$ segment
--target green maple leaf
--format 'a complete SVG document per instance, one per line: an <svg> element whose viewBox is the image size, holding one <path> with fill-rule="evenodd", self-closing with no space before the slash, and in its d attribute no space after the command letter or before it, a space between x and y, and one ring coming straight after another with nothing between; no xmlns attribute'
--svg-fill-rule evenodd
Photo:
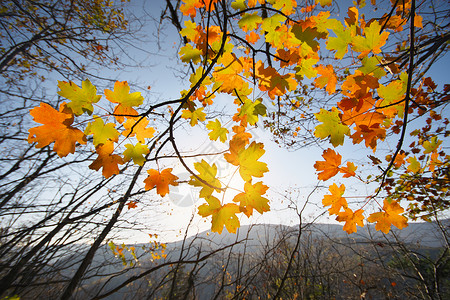
<svg viewBox="0 0 450 300"><path fill-rule="evenodd" d="M262 18L256 12L251 14L245 13L244 14L238 22L239 27L244 31L247 32L256 29L259 23L260 24L262 22Z"/></svg>
<svg viewBox="0 0 450 300"><path fill-rule="evenodd" d="M243 10L247 8L246 3L245 5L245 0L235 0L235 1L231 3L231 7L236 10Z"/></svg>
<svg viewBox="0 0 450 300"><path fill-rule="evenodd" d="M324 12L320 12L318 15L310 17L316 22L316 27L318 31L318 32L327 34L329 29L333 29L340 24L341 24L339 20L333 19L328 19L331 15L329 11L322 11Z"/></svg>
<svg viewBox="0 0 450 300"><path fill-rule="evenodd" d="M442 141L437 139L439 138L437 136L433 136L430 140L431 141L427 141L423 142L423 146L425 149L424 154L428 154L434 152L442 143Z"/></svg>
<svg viewBox="0 0 450 300"><path fill-rule="evenodd" d="M344 141L344 136L349 135L350 131L349 126L343 125L339 116L339 112L337 108L333 106L332 111L328 111L322 108L320 111L321 112L314 114L318 121L322 122L322 124L317 125L315 129L314 135L322 139L326 138L330 135L330 140L333 146L336 147L339 145L343 145Z"/></svg>
<svg viewBox="0 0 450 300"><path fill-rule="evenodd" d="M314 52L318 50L319 48L319 44L315 39L319 37L320 33L318 32L316 28L301 28L303 27L297 24L293 26L292 31L297 39L302 42L302 43L301 47L306 49L305 50L309 52Z"/></svg>
<svg viewBox="0 0 450 300"><path fill-rule="evenodd" d="M294 69L298 72L296 72L296 76L301 76L301 77L305 76L311 79L312 78L317 76L317 70L313 67L314 63L315 65L319 60L315 58L307 58L305 59L301 59L296 68Z"/></svg>
<svg viewBox="0 0 450 300"><path fill-rule="evenodd" d="M87 135L93 134L93 144L96 146L100 144L104 144L108 141L113 141L117 142L118 140L119 132L115 128L115 123L109 123L105 124L103 120L99 116L94 116L95 122L89 122L86 128L84 133Z"/></svg>
<svg viewBox="0 0 450 300"><path fill-rule="evenodd" d="M215 196L209 196L204 199L207 201L207 204L202 204L198 209L199 215L203 217L212 216L212 225L211 230L220 234L225 226L228 232L235 233L237 229L240 225L239 219L237 218L236 213L239 213L239 208L236 204L230 203L226 204L222 206L220 202Z"/></svg>
<svg viewBox="0 0 450 300"><path fill-rule="evenodd" d="M268 18L263 19L261 26L262 30L266 32L275 31L276 28L280 26L280 24L285 22L286 21L286 17L280 14L274 14L274 15Z"/></svg>
<svg viewBox="0 0 450 300"><path fill-rule="evenodd" d="M97 95L97 90L95 86L87 79L82 82L82 88L79 87L74 83L70 81L69 82L63 81L58 81L58 87L61 89L58 92L59 95L66 98L71 101L67 105L72 111L77 116L81 115L86 111L90 116L93 111L93 104L99 101L102 95Z"/></svg>
<svg viewBox="0 0 450 300"><path fill-rule="evenodd" d="M244 98L244 103L240 108L240 110L238 115L239 117L246 116L246 118L247 122L251 125L255 125L257 123L259 115L264 116L266 113L266 108L264 104L263 105L260 99L255 100L255 102L251 102L253 101L248 98Z"/></svg>
<svg viewBox="0 0 450 300"><path fill-rule="evenodd" d="M319 4L323 7L327 6L331 6L332 2L332 0L317 0L314 2L319 3L321 3Z"/></svg>
<svg viewBox="0 0 450 300"><path fill-rule="evenodd" d="M217 172L217 167L214 163L211 167L205 160L201 159L203 160L194 164L195 169L199 172L198 177L210 185L205 184L199 180L195 176L191 176L191 181L190 179L189 184L197 187L202 187L200 193L200 197L204 198L210 196L213 192L216 187L216 191L220 192L221 185L220 181L216 178Z"/></svg>
<svg viewBox="0 0 450 300"><path fill-rule="evenodd" d="M228 129L222 127L220 121L216 119L215 121L209 121L207 125L206 126L207 129L212 130L209 134L208 133L210 139L216 141L219 137L221 142L225 142L227 139Z"/></svg>
<svg viewBox="0 0 450 300"><path fill-rule="evenodd" d="M202 51L198 49L192 47L192 45L188 44L187 44L180 49L179 55L182 62L189 63L191 60L193 63L197 63L201 61L201 59Z"/></svg>
<svg viewBox="0 0 450 300"><path fill-rule="evenodd" d="M373 77L380 78L386 75L386 73L382 67L378 66L382 58L378 56L374 56L370 57L366 56L362 59L362 66L358 70L362 72L364 74L369 74L373 73Z"/></svg>
<svg viewBox="0 0 450 300"><path fill-rule="evenodd" d="M143 165L145 161L145 157L144 156L149 153L149 149L147 145L145 144L138 143L135 145L131 144L127 144L125 145L126 149L123 153L124 157L124 161L128 161L132 159L134 163L140 166L142 166Z"/></svg>
<svg viewBox="0 0 450 300"><path fill-rule="evenodd" d="M240 210L249 217L253 214L253 209L257 210L261 215L262 213L270 210L269 201L267 198L262 197L266 192L269 187L261 183L263 182L258 182L253 185L249 182L246 182L244 186L244 193L239 194L234 197L233 201L239 203Z"/></svg>
<svg viewBox="0 0 450 300"><path fill-rule="evenodd" d="M203 121L206 119L206 115L203 111L203 107L197 109L192 112L189 110L183 110L181 117L186 119L190 119L190 124L191 126L195 126L198 122L198 120Z"/></svg>
<svg viewBox="0 0 450 300"><path fill-rule="evenodd" d="M334 26L335 27L330 27L336 35L336 37L329 37L327 42L326 47L329 50L335 50L337 51L335 55L336 59L342 59L347 52L348 51L348 47L349 45L352 41L351 31L347 29L346 31L341 22L337 22Z"/></svg>
<svg viewBox="0 0 450 300"><path fill-rule="evenodd" d="M263 162L259 162L258 160L265 152L263 143L258 143L252 142L249 147L239 152L238 156L238 160L240 167L239 171L241 176L244 181L251 181L252 176L255 177L263 177L263 173L268 172L267 164Z"/></svg>

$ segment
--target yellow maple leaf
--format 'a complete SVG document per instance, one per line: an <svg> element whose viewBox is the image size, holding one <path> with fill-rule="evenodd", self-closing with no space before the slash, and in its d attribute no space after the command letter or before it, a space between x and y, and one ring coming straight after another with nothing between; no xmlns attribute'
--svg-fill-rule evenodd
<svg viewBox="0 0 450 300"><path fill-rule="evenodd" d="M230 203L223 205L220 202L215 196L209 196L204 199L207 201L207 204L202 204L198 209L199 215L203 217L212 216L212 224L211 231L220 233L221 235L224 225L229 233L235 233L237 229L240 225L239 219L237 218L236 213L239 213L239 208L236 204Z"/></svg>
<svg viewBox="0 0 450 300"><path fill-rule="evenodd" d="M114 110L114 114L117 121L121 123L125 120L123 115L133 116L137 116L138 114L136 110L132 107L139 106L142 104L144 99L140 92L136 92L130 93L130 88L126 80L122 82L118 81L114 85L114 91L108 90L110 89L105 89L104 92L106 99L113 103L118 103Z"/></svg>
<svg viewBox="0 0 450 300"><path fill-rule="evenodd" d="M208 134L210 139L211 140L215 141L219 138L221 142L225 142L227 139L228 129L222 127L220 121L216 119L215 121L209 121L206 127L208 129L212 131Z"/></svg>
<svg viewBox="0 0 450 300"><path fill-rule="evenodd" d="M190 119L190 124L191 126L195 126L198 122L198 120L203 121L206 119L206 115L203 111L203 107L192 111L188 110L190 109L183 110L181 117L185 119Z"/></svg>
<svg viewBox="0 0 450 300"><path fill-rule="evenodd" d="M207 197L211 195L214 190L220 192L221 185L220 181L216 178L217 172L217 167L214 163L211 167L203 158L201 162L194 163L194 167L199 173L196 177L191 175L191 179L188 184L198 187L202 187L200 193L200 197ZM203 180L204 182L200 181ZM203 183L206 182L207 184Z"/></svg>
<svg viewBox="0 0 450 300"><path fill-rule="evenodd" d="M252 142L249 147L240 151L238 155L238 161L240 166L239 171L241 176L244 181L251 181L252 177L263 177L263 173L268 172L267 164L263 162L259 162L258 160L266 151L262 148L265 146L261 143Z"/></svg>
<svg viewBox="0 0 450 300"><path fill-rule="evenodd" d="M269 201L267 198L262 197L266 192L269 187L261 183L263 182L258 182L254 185L247 181L244 186L244 193L241 193L235 196L233 200L234 202L238 202L240 210L249 217L253 214L253 209L257 210L261 215L262 213L270 210Z"/></svg>
<svg viewBox="0 0 450 300"><path fill-rule="evenodd" d="M66 105L71 109L74 114L78 116L83 114L84 112L88 112L88 114L92 114L93 110L93 104L99 101L102 95L97 95L97 90L95 86L87 79L82 82L82 88L79 87L74 83L70 81L69 82L63 81L58 81L58 87L61 89L58 92L59 95L71 101Z"/></svg>

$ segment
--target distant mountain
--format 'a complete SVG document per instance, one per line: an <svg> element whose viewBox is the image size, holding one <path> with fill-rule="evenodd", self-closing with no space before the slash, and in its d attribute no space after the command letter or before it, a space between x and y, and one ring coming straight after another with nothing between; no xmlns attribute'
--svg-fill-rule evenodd
<svg viewBox="0 0 450 300"><path fill-rule="evenodd" d="M236 234L229 234L225 229L221 235L207 231L202 232L183 241L177 241L166 244L167 258L153 261L151 254L142 249L149 247L145 244L138 244L134 245L140 264L127 270L121 263L121 259L114 257L107 244L96 254L91 268L98 274L105 274L105 276L93 277L83 282L83 287L77 294L77 299L89 299L97 295L101 295L124 282L129 278L141 274L147 270L168 262L177 262L180 258L184 261L198 259L218 249L233 245L231 252L237 256L246 253L246 255L262 253L267 249L274 246L281 238L293 244L297 238L299 225L289 226L270 224L258 224L254 225L241 226ZM329 224L303 224L301 234L304 239L308 238L312 241L328 240L347 245L357 244L362 245L366 243L384 245L388 243L405 243L411 248L437 249L443 247L445 241L443 233L435 222L423 223L410 223L408 227L402 230L395 230L387 235L375 230L371 223L363 228L358 228L358 232L350 235L343 231L341 225ZM105 298L110 300L121 299L127 299L136 292L138 286L149 287L148 279L143 278ZM208 264L199 272L198 276L207 278L208 274L223 257L216 254L208 260ZM169 271L169 266L152 273L152 277L157 278L161 273L161 277ZM202 294L207 295L214 292L214 286L204 284ZM450 218L441 222L441 226L445 228L447 236L450 230ZM107 274L117 274L111 277ZM202 299L209 299L205 295ZM68 270L67 275L73 272ZM127 259L131 259L129 253ZM105 266L105 262L111 263ZM226 251L230 251L230 246Z"/></svg>

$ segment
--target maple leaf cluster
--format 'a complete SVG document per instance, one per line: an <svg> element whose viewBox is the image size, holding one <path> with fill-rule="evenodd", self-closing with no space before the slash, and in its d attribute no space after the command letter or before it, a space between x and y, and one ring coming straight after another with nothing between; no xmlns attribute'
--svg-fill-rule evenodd
<svg viewBox="0 0 450 300"><path fill-rule="evenodd" d="M218 0L183 0L179 8L184 16L189 17L180 33L185 43L179 50L180 60L192 69L189 88L181 92L175 109L165 103L170 112L168 132L175 152L182 163L191 174L188 184L199 189L199 196L206 201L198 209L199 215L211 218L212 231L221 233L224 227L230 232L235 232L240 224L239 215L252 216L254 212L263 213L271 209L266 194L268 187L259 180L269 170L267 164L259 160L265 153L264 144L252 139L250 129L269 115L267 111L268 103L278 106L278 116L287 115L282 109L290 108L294 112L301 108L300 118L315 122L315 128L309 131L316 139L332 144L322 154L323 160L314 163L318 180L327 181L340 175L346 180L354 179L366 182L358 174L358 166L353 161L344 161L336 149L346 143L361 144L375 154L379 144L391 133L397 134L405 128L402 123L408 115L416 112L422 115L421 106L430 105L430 94L436 87L430 78L423 80L419 88L411 88L412 71L403 69L396 61L386 61L382 54L391 34L407 23L408 15L414 10L409 0L394 7L395 17L367 20L357 7L350 7L344 20L333 19L329 10L316 12L314 8L331 6L333 1L316 1L316 4L301 8L298 15L297 0L235 0L228 9ZM58 111L45 104L32 110L31 114L41 126L30 129L29 142L37 142L36 147L44 147L54 142L54 151L62 157L74 152L77 144L85 144L91 135L97 157L89 167L97 171L101 168L104 177L120 174L119 166L129 161L143 167L151 150L148 146L156 131L148 118L149 111L139 114L138 109L145 99L137 92L131 93L127 82L116 82L113 90L104 90L104 97L116 107L104 117L92 113L101 97L94 86L86 79L81 88L71 82L59 82L60 95L72 102L62 104ZM176 146L173 134L175 122L183 118L193 127L207 128L210 141L225 144L228 150L219 157L234 168L244 182L232 200L224 197L229 186L218 175L217 166L202 159L188 166ZM363 220L376 223L376 229L388 233L392 225L401 229L408 225L398 198L388 197L379 205L380 211L364 216L363 206L377 198L369 195L361 206L351 209L344 197L345 185L332 183L329 187L330 195L325 195L322 203L338 221L345 222L344 229L349 233L356 232L356 225L364 226ZM448 156L442 153L442 141L435 137L419 140L430 172L438 172L448 166ZM144 181L146 190L154 189L163 197L170 193L170 185L175 186L179 184L171 168L147 170L148 176ZM321 90L332 99L320 109L301 98L292 102L289 95L305 88L304 79L311 80L313 89ZM425 169L413 154L397 151L388 160L387 175L390 168L399 169L408 162L407 173L422 174ZM229 106L234 112L232 118L225 121L214 117L205 125L218 94L228 95ZM74 124L75 118L85 114L92 115L84 130L77 129L82 123ZM421 16L414 14L415 20L410 26L419 28L423 27ZM318 55L325 48L330 59L326 62ZM374 156L368 156L373 163L382 161ZM210 22L216 15L220 18L214 25ZM377 178L386 187L385 176ZM345 68L336 67L343 63L349 63ZM298 136L299 126L293 135ZM123 144L132 140L137 142Z"/></svg>

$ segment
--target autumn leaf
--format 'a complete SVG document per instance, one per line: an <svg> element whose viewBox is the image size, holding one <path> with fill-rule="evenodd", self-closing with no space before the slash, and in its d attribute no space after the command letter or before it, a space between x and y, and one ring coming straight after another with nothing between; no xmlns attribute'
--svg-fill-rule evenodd
<svg viewBox="0 0 450 300"><path fill-rule="evenodd" d="M150 121L146 118L141 119L138 123L136 119L128 118L126 122L124 124L125 129L122 133L123 136L128 137L132 137L136 136L136 139L141 143L145 143L145 139L148 138L152 138L156 130L152 127L147 127Z"/></svg>
<svg viewBox="0 0 450 300"><path fill-rule="evenodd" d="M135 208L137 208L136 202L135 201L131 201L127 203L128 210Z"/></svg>
<svg viewBox="0 0 450 300"><path fill-rule="evenodd" d="M81 144L86 144L86 138L84 133L78 129L71 126L73 122L73 114L66 107L65 103L61 103L59 112L47 104L41 103L39 107L35 107L30 111L30 115L33 116L35 122L43 124L42 126L34 127L29 129L28 143L33 143L37 141L36 148L42 148L54 142L55 142L53 149L60 157L63 157L75 152L75 146L77 142Z"/></svg>
<svg viewBox="0 0 450 300"><path fill-rule="evenodd" d="M277 0L277 1L273 3L273 8L279 10L286 15L289 15L293 13L295 8L297 7L297 1L295 0Z"/></svg>
<svg viewBox="0 0 450 300"><path fill-rule="evenodd" d="M327 6L331 6L332 4L332 0L316 0L315 2L317 3L321 3L319 4L323 7Z"/></svg>
<svg viewBox="0 0 450 300"><path fill-rule="evenodd" d="M331 50L335 50L337 51L335 55L336 59L342 59L347 52L348 51L348 47L352 40L351 30L346 30L342 24L343 23L337 22L334 26L329 28L336 34L336 37L329 37L326 45L326 49Z"/></svg>
<svg viewBox="0 0 450 300"><path fill-rule="evenodd" d="M228 129L222 127L220 121L216 119L215 121L209 121L206 127L208 129L212 131L208 134L210 139L211 140L215 141L219 138L221 142L225 142L227 139Z"/></svg>
<svg viewBox="0 0 450 300"><path fill-rule="evenodd" d="M362 52L357 58L362 58L372 52L375 54L381 53L381 47L385 44L387 39L389 35L389 32L382 32L380 35L381 26L378 21L373 21L369 26L364 28L364 36L355 36L353 39L352 46L353 50L357 52Z"/></svg>
<svg viewBox="0 0 450 300"><path fill-rule="evenodd" d="M107 89L104 92L106 97L110 102L119 104L115 108L113 114L117 121L121 124L124 120L125 116L128 118L133 118L132 116L138 117L138 113L133 107L141 105L143 102L143 98L140 92L129 93L130 89L126 81L123 82L117 81L114 86L114 91Z"/></svg>
<svg viewBox="0 0 450 300"><path fill-rule="evenodd" d="M221 235L224 225L229 233L235 233L240 224L239 220L236 215L239 211L239 207L235 204L231 203L226 204L222 206L220 202L215 196L209 196L204 199L207 201L207 204L202 204L198 209L199 215L203 217L212 216L212 224L211 231L220 233Z"/></svg>
<svg viewBox="0 0 450 300"><path fill-rule="evenodd" d="M181 62L189 63L191 60L193 63L197 63L201 61L201 59L202 51L198 49L192 47L192 45L188 44L187 44L180 49L179 53L180 59L183 61Z"/></svg>
<svg viewBox="0 0 450 300"><path fill-rule="evenodd" d="M61 89L58 92L59 95L71 101L66 106L71 109L74 114L78 116L86 112L91 115L93 111L93 103L97 103L100 99L102 95L97 95L97 90L95 86L87 79L82 82L82 88L79 87L74 83L70 81L69 82L63 81L58 81L58 87Z"/></svg>
<svg viewBox="0 0 450 300"><path fill-rule="evenodd" d="M239 170L241 176L244 181L250 181L254 177L263 177L263 173L268 172L267 164L263 162L259 162L258 160L266 151L262 148L265 146L261 143L252 142L249 147L239 152L238 157L238 162L240 167Z"/></svg>
<svg viewBox="0 0 450 300"><path fill-rule="evenodd" d="M360 209L359 209L354 212L349 208L346 208L344 212L340 212L336 218L337 221L342 222L346 222L344 226L343 225L343 230L347 232L349 234L356 232L357 232L356 225L363 227L364 225L363 221L364 217L362 214L363 214L364 210Z"/></svg>
<svg viewBox="0 0 450 300"><path fill-rule="evenodd" d="M149 149L147 145L145 144L138 143L135 145L131 144L127 144L125 145L126 149L123 153L124 157L124 161L126 162L132 159L134 163L140 166L144 165L145 159L145 155L149 153Z"/></svg>
<svg viewBox="0 0 450 300"><path fill-rule="evenodd" d="M318 177L319 180L327 180L336 175L340 170L341 159L342 159L341 155L337 154L334 150L329 148L329 149L325 150L322 156L325 160L326 161L318 161L314 164L314 168L319 172Z"/></svg>
<svg viewBox="0 0 450 300"><path fill-rule="evenodd" d="M338 187L335 183L329 187L329 192L330 190L331 195L324 195L324 197L322 201L322 203L325 207L327 206L331 206L328 211L330 215L336 214L336 215L340 212L341 208L345 208L344 209L348 208L348 205L346 199L342 197L345 191L345 185L342 184Z"/></svg>
<svg viewBox="0 0 450 300"><path fill-rule="evenodd" d="M113 154L114 148L114 142L109 141L104 144L100 144L96 147L96 151L98 156L89 166L89 168L97 171L102 167L102 174L105 178L109 178L113 175L119 174L119 169L118 165L125 163L120 155Z"/></svg>
<svg viewBox="0 0 450 300"><path fill-rule="evenodd" d="M118 104L115 109L114 114L126 114L137 115L137 112L132 108L134 107L142 105L144 99L140 92L136 92L130 93L130 88L127 81L122 82L118 81L114 83L114 91L107 89L103 91L106 97L110 102ZM116 116L116 118L121 124L123 121L123 116Z"/></svg>
<svg viewBox="0 0 450 300"><path fill-rule="evenodd" d="M197 9L203 7L204 5L201 0L183 0L184 3L180 6L180 10L185 16L189 16L192 18L193 18L197 15L196 14Z"/></svg>
<svg viewBox="0 0 450 300"><path fill-rule="evenodd" d="M203 121L206 119L206 115L203 111L203 107L197 109L192 112L189 110L188 109L184 110L183 111L181 117L185 119L190 119L190 124L191 126L195 126L198 122L198 120Z"/></svg>
<svg viewBox="0 0 450 300"><path fill-rule="evenodd" d="M234 202L238 202L240 211L241 211L249 217L253 214L253 208L257 211L262 214L263 213L270 210L269 203L268 205L269 199L262 197L266 192L269 187L261 183L263 182L258 182L254 185L247 181L244 186L244 193L241 193L235 196L233 200Z"/></svg>
<svg viewBox="0 0 450 300"><path fill-rule="evenodd" d="M256 33L253 31L251 32L245 36L245 40L250 43L253 44L255 44L260 38L260 36Z"/></svg>
<svg viewBox="0 0 450 300"><path fill-rule="evenodd" d="M408 226L406 217L400 215L405 211L399 204L399 203L394 200L390 201L384 199L383 207L383 211L381 212L372 213L367 219L367 221L372 223L376 222L375 229L381 231L386 234L390 232L391 225L393 225L399 229L402 229Z"/></svg>
<svg viewBox="0 0 450 300"><path fill-rule="evenodd" d="M325 89L330 95L334 93L335 93L336 89L337 78L331 65L327 65L326 67L322 65L319 65L316 69L317 72L320 77L316 78L314 82L315 82L315 86L321 88L325 87Z"/></svg>
<svg viewBox="0 0 450 300"><path fill-rule="evenodd" d="M417 173L421 170L421 166L420 163L414 155L413 157L409 157L407 160L408 163L409 161L409 166L407 168L408 171L413 173Z"/></svg>
<svg viewBox="0 0 450 300"><path fill-rule="evenodd" d="M262 103L260 99L255 100L254 102L248 98L245 98L243 103L239 109L239 111L233 118L233 120L237 121L241 121L241 125L246 126L247 121L250 125L255 125L259 119L258 115L264 116L266 113L266 107Z"/></svg>
<svg viewBox="0 0 450 300"><path fill-rule="evenodd" d="M355 176L356 174L355 172L357 168L352 162L347 162L347 166L346 167L342 167L339 169L340 173L342 173L344 174L343 177L346 178Z"/></svg>
<svg viewBox="0 0 450 300"><path fill-rule="evenodd" d="M319 113L314 114L318 121L322 122L322 124L317 125L315 129L314 135L322 139L326 138L330 135L330 141L333 146L336 147L339 145L343 145L344 141L344 136L349 135L350 131L349 126L343 125L339 116L339 112L336 107L332 107L332 111L328 111L322 108Z"/></svg>
<svg viewBox="0 0 450 300"><path fill-rule="evenodd" d="M172 174L172 168L168 168L160 172L154 169L151 169L147 171L149 175L144 181L145 185L145 189L148 190L152 189L156 187L157 193L163 197L169 193L169 185L178 186L178 182L175 181L179 178Z"/></svg>
<svg viewBox="0 0 450 300"><path fill-rule="evenodd" d="M427 154L434 152L442 143L442 140L438 140L437 136L433 136L430 140L431 141L424 141L422 146L424 147L425 151L422 153Z"/></svg>
<svg viewBox="0 0 450 300"><path fill-rule="evenodd" d="M108 142L108 141L112 141L117 142L118 140L119 132L115 128L115 123L109 123L105 124L102 118L98 117L99 116L94 116L94 122L89 122L85 130L85 135L93 135L93 144L96 146L100 144L104 144Z"/></svg>
<svg viewBox="0 0 450 300"><path fill-rule="evenodd" d="M199 173L196 177L191 175L191 179L188 184L198 187L203 187L200 191L200 197L204 198L212 194L214 190L220 192L221 185L220 181L216 178L217 172L217 167L214 163L211 167L205 160L201 159L203 161L194 163L195 168ZM197 179L198 176L201 180ZM204 182L200 181L203 180ZM207 184L203 183L206 182Z"/></svg>
<svg viewBox="0 0 450 300"><path fill-rule="evenodd" d="M262 22L262 18L259 16L257 12L255 12L251 14L245 13L243 15L238 22L239 27L244 31L247 32L256 29L258 25Z"/></svg>
<svg viewBox="0 0 450 300"><path fill-rule="evenodd" d="M300 61L295 68L296 72L296 76L301 76L301 77L305 76L311 79L312 78L316 76L317 76L317 69L313 67L319 60L318 58L309 58L301 59Z"/></svg>
<svg viewBox="0 0 450 300"><path fill-rule="evenodd" d="M199 34L199 32L197 28L197 24L196 23L191 21L192 20L188 20L184 22L184 26L182 30L180 31L180 35L185 37L190 41L195 41L197 37Z"/></svg>

